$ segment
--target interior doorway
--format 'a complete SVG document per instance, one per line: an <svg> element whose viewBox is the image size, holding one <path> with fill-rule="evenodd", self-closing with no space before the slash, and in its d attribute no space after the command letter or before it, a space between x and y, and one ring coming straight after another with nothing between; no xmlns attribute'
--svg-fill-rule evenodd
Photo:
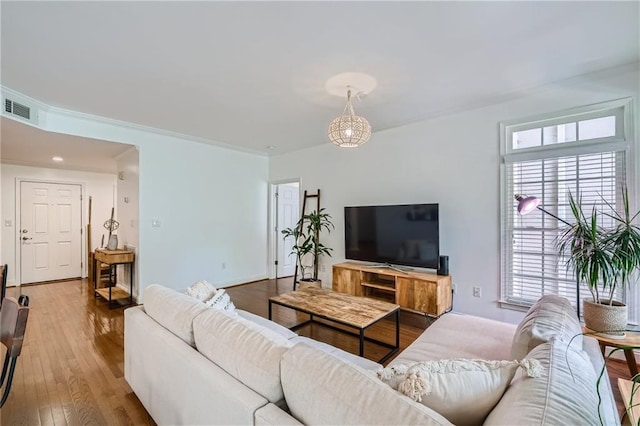
<svg viewBox="0 0 640 426"><path fill-rule="evenodd" d="M281 232L284 228L294 228L299 219L300 215L300 188L299 181L295 181L283 182L272 185L272 190L275 209L273 216L275 219L274 234L273 239L275 243L273 256L274 262L274 273L275 279L294 275L296 261L296 257L290 253L295 242L292 237L283 238Z"/></svg>
<svg viewBox="0 0 640 426"><path fill-rule="evenodd" d="M21 279L23 284L81 277L83 264L82 245L82 219L81 208L82 186L78 184L70 184L30 181L20 181L20 213L19 234Z"/></svg>

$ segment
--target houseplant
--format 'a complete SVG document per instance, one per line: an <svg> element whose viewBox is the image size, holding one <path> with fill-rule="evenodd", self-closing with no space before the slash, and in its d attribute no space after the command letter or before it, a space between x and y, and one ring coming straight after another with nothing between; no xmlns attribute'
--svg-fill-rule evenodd
<svg viewBox="0 0 640 426"><path fill-rule="evenodd" d="M331 216L323 208L317 211L315 210L301 217L294 228L287 228L282 231L284 238L291 237L295 240L291 253L295 255L301 271L301 277L300 281L310 285L320 286L320 281L318 280L319 258L324 255L331 256L332 248L326 246L320 242L320 234L323 229L330 233L334 226L331 220ZM311 268L311 274L307 277L307 268Z"/></svg>
<svg viewBox="0 0 640 426"><path fill-rule="evenodd" d="M561 234L558 240L558 250L567 258L567 267L573 270L578 280L586 283L593 297L592 301L585 300L583 312L586 327L592 330L602 332L620 332L626 328L627 320L627 312L626 305L613 299L616 289L620 286L630 285L638 279L637 274L640 269L640 227L634 223L640 212L631 215L627 187L622 187L622 209L621 213L605 200L609 211L600 211L592 205L590 218L585 215L580 194L577 200L570 194L570 206L575 223ZM599 219L602 215L612 218L614 226L606 228L601 226Z"/></svg>

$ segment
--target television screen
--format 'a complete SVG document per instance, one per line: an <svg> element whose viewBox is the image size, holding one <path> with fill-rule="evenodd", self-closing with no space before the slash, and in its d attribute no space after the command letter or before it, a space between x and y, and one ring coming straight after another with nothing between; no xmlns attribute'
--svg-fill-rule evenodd
<svg viewBox="0 0 640 426"><path fill-rule="evenodd" d="M394 205L345 207L345 257L348 259L437 269L439 261L439 213L438 204L412 204L410 205Z"/></svg>

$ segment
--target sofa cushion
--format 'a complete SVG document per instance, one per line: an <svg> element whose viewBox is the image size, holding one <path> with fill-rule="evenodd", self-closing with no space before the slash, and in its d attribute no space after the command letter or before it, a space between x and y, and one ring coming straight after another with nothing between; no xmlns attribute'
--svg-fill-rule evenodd
<svg viewBox="0 0 640 426"><path fill-rule="evenodd" d="M441 317L434 323L392 361L389 365L409 364L423 361L456 358L498 360L512 359L510 354L511 344L516 325L475 316L453 313L449 313Z"/></svg>
<svg viewBox="0 0 640 426"><path fill-rule="evenodd" d="M304 424L327 424L416 425L451 425L446 419L434 411L398 393L379 380L374 374L312 347L299 343L283 355L281 366L281 377L283 389L290 412L296 419Z"/></svg>
<svg viewBox="0 0 640 426"><path fill-rule="evenodd" d="M538 375L540 366L538 361L523 360L522 362L514 361L451 359L416 363L404 369L397 365L385 370L378 374L382 381L392 386L397 386L397 390L441 414L453 423L460 426L471 425L480 425L502 396L519 366L526 368L530 376Z"/></svg>
<svg viewBox="0 0 640 426"><path fill-rule="evenodd" d="M190 345L195 347L195 343L193 333L193 319L201 313L210 309L201 302L192 297L169 288L156 284L152 284L145 289L143 295L144 305L144 309L147 314L157 322Z"/></svg>
<svg viewBox="0 0 640 426"><path fill-rule="evenodd" d="M518 425L522 424L575 425L595 425L600 424L598 413L598 398L596 392L596 376L588 357L583 350L575 350L560 339L552 338L548 342L538 345L527 356L527 358L540 360L543 368L540 378L528 378L519 371L499 402L486 419L485 425Z"/></svg>
<svg viewBox="0 0 640 426"><path fill-rule="evenodd" d="M333 356L356 365L363 369L376 372L382 369L382 365L366 358L350 353L323 342L317 341L304 336L297 336L291 339L291 343L303 343L307 345L318 349Z"/></svg>
<svg viewBox="0 0 640 426"><path fill-rule="evenodd" d="M199 352L223 369L229 374L273 403L280 403L283 398L282 387L280 383L280 360L282 356L293 344L281 335L258 324L235 315L229 314L224 311L209 309L195 318L193 326L196 345Z"/></svg>
<svg viewBox="0 0 640 426"><path fill-rule="evenodd" d="M566 342L570 342L575 349L580 349L582 345L582 329L574 309L566 298L553 295L545 295L536 302L529 310L516 329L511 348L511 357L515 359L522 359L536 346L546 342L555 337Z"/></svg>
<svg viewBox="0 0 640 426"><path fill-rule="evenodd" d="M260 316L250 312L239 309L236 309L236 313L241 317L248 320L258 324L275 332L281 335L287 339L294 338L298 336L297 334L285 327L272 321Z"/></svg>

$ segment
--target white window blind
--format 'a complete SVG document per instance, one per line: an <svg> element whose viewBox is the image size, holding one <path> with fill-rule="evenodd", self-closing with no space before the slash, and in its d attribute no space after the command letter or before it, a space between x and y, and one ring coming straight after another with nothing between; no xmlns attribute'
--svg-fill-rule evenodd
<svg viewBox="0 0 640 426"><path fill-rule="evenodd" d="M537 209L525 216L518 215L515 194L539 197L541 208L571 224L575 222L569 204L569 195L581 196L584 213L590 218L591 206L607 211L607 203L620 212L622 207L621 188L626 184L630 158L629 151L630 147L631 99L624 99L578 108L560 113L501 124L503 172L502 176L501 249L502 253L501 298L502 305L528 307L545 294L563 295L575 306L582 305L582 300L592 298L589 289L584 283L579 289L580 301L573 271L566 266L566 259L558 254L557 239L569 225ZM602 227L611 227L614 221L605 215L598 215ZM619 287L613 298L624 301L626 296L624 288Z"/></svg>
<svg viewBox="0 0 640 426"><path fill-rule="evenodd" d="M506 165L506 184L508 194L536 195L541 201L541 206L549 212L570 223L575 223L569 205L569 193L582 196L583 206L596 205L600 210L607 209L606 202L619 209L621 200L620 195L621 186L626 180L626 151L605 151L605 152L522 161L514 161ZM539 210L522 217L517 212L517 201L512 197L506 208L504 228L505 232L503 272L503 301L517 305L529 306L545 294L554 294L566 297L575 305L577 301L576 281L571 270L567 270L566 259L559 256L556 246L557 238L568 225ZM609 227L613 225L613 219L599 214L600 226ZM588 287L583 284L580 290L580 299L590 298ZM615 298L624 301L623 288L619 288Z"/></svg>

